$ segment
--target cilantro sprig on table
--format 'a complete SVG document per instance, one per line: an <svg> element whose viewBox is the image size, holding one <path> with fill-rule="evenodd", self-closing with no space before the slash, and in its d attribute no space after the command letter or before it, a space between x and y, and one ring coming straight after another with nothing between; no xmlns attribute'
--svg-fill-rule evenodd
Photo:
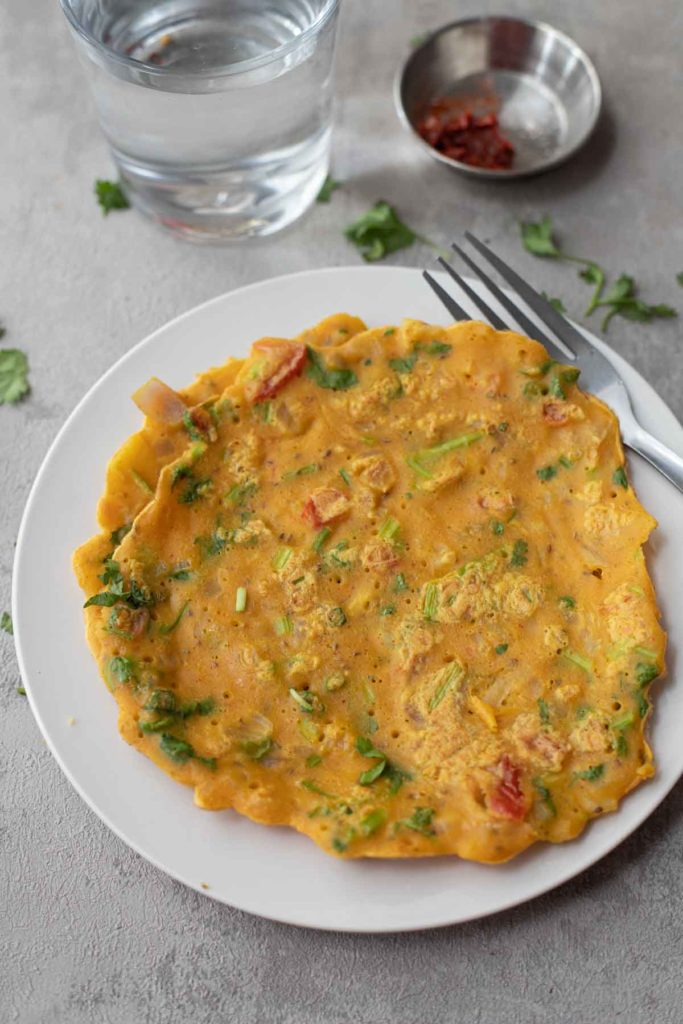
<svg viewBox="0 0 683 1024"><path fill-rule="evenodd" d="M605 332L614 316L621 316L632 321L649 322L655 319L677 317L677 310L665 303L649 304L637 296L635 279L624 272L606 292L607 272L593 260L565 253L558 245L553 235L552 217L546 215L538 222L521 222L522 242L526 250L535 256L576 263L582 266L579 276L594 287L585 315L590 316L598 307L606 310L601 327ZM548 299L562 313L558 305L558 300ZM678 275L679 284L683 279L683 275Z"/></svg>
<svg viewBox="0 0 683 1024"><path fill-rule="evenodd" d="M97 201L101 208L105 217L113 210L124 210L130 208L130 203L125 194L120 183L102 179L96 180L94 189Z"/></svg>
<svg viewBox="0 0 683 1024"><path fill-rule="evenodd" d="M328 174L325 179L316 198L316 202L326 204L330 202L334 191L341 188L343 183Z"/></svg>
<svg viewBox="0 0 683 1024"><path fill-rule="evenodd" d="M15 404L29 391L28 374L29 367L26 355L18 349L0 349L0 404Z"/></svg>

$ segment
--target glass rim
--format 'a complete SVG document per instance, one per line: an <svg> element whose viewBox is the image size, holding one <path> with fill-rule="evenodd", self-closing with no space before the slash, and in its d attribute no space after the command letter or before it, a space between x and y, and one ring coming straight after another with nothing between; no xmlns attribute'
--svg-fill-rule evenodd
<svg viewBox="0 0 683 1024"><path fill-rule="evenodd" d="M97 39L92 33L81 24L73 8L73 0L60 0L61 7L71 28L80 38L108 59L125 67L159 77L183 77L195 79L213 79L235 76L262 67L287 55L320 31L338 7L342 0L326 0L314 22L298 35L264 54L237 62L222 69L190 71L161 66L138 60L117 52Z"/></svg>

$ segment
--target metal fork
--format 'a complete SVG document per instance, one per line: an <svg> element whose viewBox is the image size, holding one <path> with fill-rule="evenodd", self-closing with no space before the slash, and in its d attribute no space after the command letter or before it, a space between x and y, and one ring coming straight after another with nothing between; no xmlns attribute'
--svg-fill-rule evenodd
<svg viewBox="0 0 683 1024"><path fill-rule="evenodd" d="M564 363L579 362L585 387L599 397L615 411L619 418L624 443L648 461L683 493L683 458L644 429L636 420L625 384L613 364L544 298L483 243L467 231L464 236L478 252L500 275L517 295L556 336L560 344L548 337L525 313L474 261L461 247L453 243L451 248L476 275L493 298L506 310L525 334L541 342L553 358ZM509 326L446 260L440 257L438 261L486 320L496 329L509 330ZM455 320L473 319L427 271L423 271L424 278Z"/></svg>

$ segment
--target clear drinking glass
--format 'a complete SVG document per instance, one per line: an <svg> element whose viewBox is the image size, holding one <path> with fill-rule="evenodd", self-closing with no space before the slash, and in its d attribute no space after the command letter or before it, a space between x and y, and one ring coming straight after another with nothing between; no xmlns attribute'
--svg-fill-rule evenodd
<svg viewBox="0 0 683 1024"><path fill-rule="evenodd" d="M295 220L314 200L326 176L329 158L334 45L339 0L61 0L90 80L101 123L130 202L169 229L192 240L209 242L271 234Z"/></svg>

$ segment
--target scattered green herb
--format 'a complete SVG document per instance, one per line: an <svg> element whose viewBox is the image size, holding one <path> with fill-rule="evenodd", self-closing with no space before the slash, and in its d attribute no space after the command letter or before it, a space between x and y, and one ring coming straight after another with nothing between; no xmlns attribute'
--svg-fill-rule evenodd
<svg viewBox="0 0 683 1024"><path fill-rule="evenodd" d="M547 809L553 817L556 816L556 807L549 788L539 778L535 778L531 781L533 785Z"/></svg>
<svg viewBox="0 0 683 1024"><path fill-rule="evenodd" d="M377 261L394 252L413 244L420 237L400 220L394 209L384 201L378 201L371 209L346 229L345 235L361 252L365 260L369 262Z"/></svg>
<svg viewBox="0 0 683 1024"><path fill-rule="evenodd" d="M628 480L626 474L625 469L622 465L613 472L612 479L613 483L620 486L624 489L628 489Z"/></svg>
<svg viewBox="0 0 683 1024"><path fill-rule="evenodd" d="M197 755L194 750L191 744L168 733L165 733L161 735L160 746L161 751L177 763L184 764L190 759L194 759L212 768L216 766L216 758L204 758Z"/></svg>
<svg viewBox="0 0 683 1024"><path fill-rule="evenodd" d="M290 480L298 477L312 474L320 470L321 467L319 463L311 463L283 474L282 479L284 481Z"/></svg>
<svg viewBox="0 0 683 1024"><path fill-rule="evenodd" d="M433 809L425 807L417 807L410 818L401 820L398 824L417 832L425 836L431 836L435 835L435 831L432 825L433 818L435 813Z"/></svg>
<svg viewBox="0 0 683 1024"><path fill-rule="evenodd" d="M343 481L348 485L349 487L351 483L350 478L348 472L343 468L339 468L339 474Z"/></svg>
<svg viewBox="0 0 683 1024"><path fill-rule="evenodd" d="M545 482L553 478L557 475L557 469L554 465L549 465L536 470L536 474L539 480Z"/></svg>
<svg viewBox="0 0 683 1024"><path fill-rule="evenodd" d="M28 361L26 355L18 349L0 349L0 404L12 404L17 402L29 391L28 376Z"/></svg>
<svg viewBox="0 0 683 1024"><path fill-rule="evenodd" d="M492 532L496 535L502 535L505 528L503 522L492 518L489 525Z"/></svg>
<svg viewBox="0 0 683 1024"><path fill-rule="evenodd" d="M639 662L636 666L635 674L637 682L640 687L645 687L659 675L659 670L656 664L648 662Z"/></svg>
<svg viewBox="0 0 683 1024"><path fill-rule="evenodd" d="M331 199L333 192L342 187L342 182L334 179L328 174L316 198L317 203L329 203Z"/></svg>
<svg viewBox="0 0 683 1024"><path fill-rule="evenodd" d="M607 307L608 311L605 316L602 323L602 330L606 331L612 318L617 315L633 321L644 322L649 322L656 318L671 318L677 316L677 311L670 306L662 303L651 305L636 297L636 287L634 279L630 275L622 274L608 292L594 304L593 308L602 307Z"/></svg>
<svg viewBox="0 0 683 1024"><path fill-rule="evenodd" d="M564 595L558 599L558 603L564 608L573 610L576 606L576 602L574 598L568 595Z"/></svg>
<svg viewBox="0 0 683 1024"><path fill-rule="evenodd" d="M399 593L409 589L407 582L403 573L399 573L395 578L392 590L396 593Z"/></svg>
<svg viewBox="0 0 683 1024"><path fill-rule="evenodd" d="M528 543L522 539L518 539L514 543L510 559L511 566L516 567L520 567L526 564L528 555Z"/></svg>
<svg viewBox="0 0 683 1024"><path fill-rule="evenodd" d="M500 643L495 648L495 652L497 655L501 655L507 652L509 645L506 643Z"/></svg>
<svg viewBox="0 0 683 1024"><path fill-rule="evenodd" d="M192 480L181 493L178 498L178 502L184 504L190 504L203 497L211 490L213 485L211 479L204 479L202 480ZM191 476L193 474L182 474Z"/></svg>
<svg viewBox="0 0 683 1024"><path fill-rule="evenodd" d="M393 615L396 613L396 605L390 604L380 607L379 612L380 616L385 617Z"/></svg>
<svg viewBox="0 0 683 1024"><path fill-rule="evenodd" d="M417 359L417 353L414 353L409 356L389 359L389 366L398 373L403 374L408 374L412 372Z"/></svg>
<svg viewBox="0 0 683 1024"><path fill-rule="evenodd" d="M112 210L124 210L129 208L130 204L124 192L120 183L102 179L97 179L95 183L95 192L97 201L106 217Z"/></svg>
<svg viewBox="0 0 683 1024"><path fill-rule="evenodd" d="M378 808L367 813L360 821L359 826L362 834L366 837L373 835L376 831L384 825L387 819L387 811L382 808Z"/></svg>
<svg viewBox="0 0 683 1024"><path fill-rule="evenodd" d="M0 628L6 633L13 636L13 624L11 616L8 612L4 611L0 617Z"/></svg>
<svg viewBox="0 0 683 1024"><path fill-rule="evenodd" d="M245 504L248 498L252 496L257 489L257 485L255 481L250 481L243 484L234 484L226 494L226 500L236 506L241 506Z"/></svg>
<svg viewBox="0 0 683 1024"><path fill-rule="evenodd" d="M321 796L328 798L333 799L334 795L324 790L316 783L313 780L305 779L300 782L301 786L309 791Z"/></svg>
<svg viewBox="0 0 683 1024"><path fill-rule="evenodd" d="M595 781L601 778L604 774L605 767L603 763L593 766L592 766L585 770L579 771L573 773L573 779L578 780Z"/></svg>
<svg viewBox="0 0 683 1024"><path fill-rule="evenodd" d="M312 380L320 387L333 390L346 390L358 384L358 378L352 370L343 368L329 368L320 354L313 348L307 345L308 361L306 372L307 377Z"/></svg>
<svg viewBox="0 0 683 1024"><path fill-rule="evenodd" d="M110 533L110 541L114 547L118 547L124 538L130 531L132 527L132 524L125 524Z"/></svg>
<svg viewBox="0 0 683 1024"><path fill-rule="evenodd" d="M116 656L111 658L108 664L108 673L120 683L126 683L136 678L135 665L133 660L127 657L121 656Z"/></svg>
<svg viewBox="0 0 683 1024"><path fill-rule="evenodd" d="M272 748L272 740L270 736L266 736L259 738L249 738L243 739L240 743L241 750L252 760L261 760Z"/></svg>
<svg viewBox="0 0 683 1024"><path fill-rule="evenodd" d="M566 313L566 309L563 302L560 298L556 297L550 297L545 291L541 291L541 295L558 313L562 314Z"/></svg>
<svg viewBox="0 0 683 1024"><path fill-rule="evenodd" d="M452 345L444 342L434 341L429 342L418 342L416 346L416 350L432 356L444 357L452 351Z"/></svg>
<svg viewBox="0 0 683 1024"><path fill-rule="evenodd" d="M545 725L549 724L550 720L550 715L549 708L545 700L539 698L537 702L541 724Z"/></svg>

